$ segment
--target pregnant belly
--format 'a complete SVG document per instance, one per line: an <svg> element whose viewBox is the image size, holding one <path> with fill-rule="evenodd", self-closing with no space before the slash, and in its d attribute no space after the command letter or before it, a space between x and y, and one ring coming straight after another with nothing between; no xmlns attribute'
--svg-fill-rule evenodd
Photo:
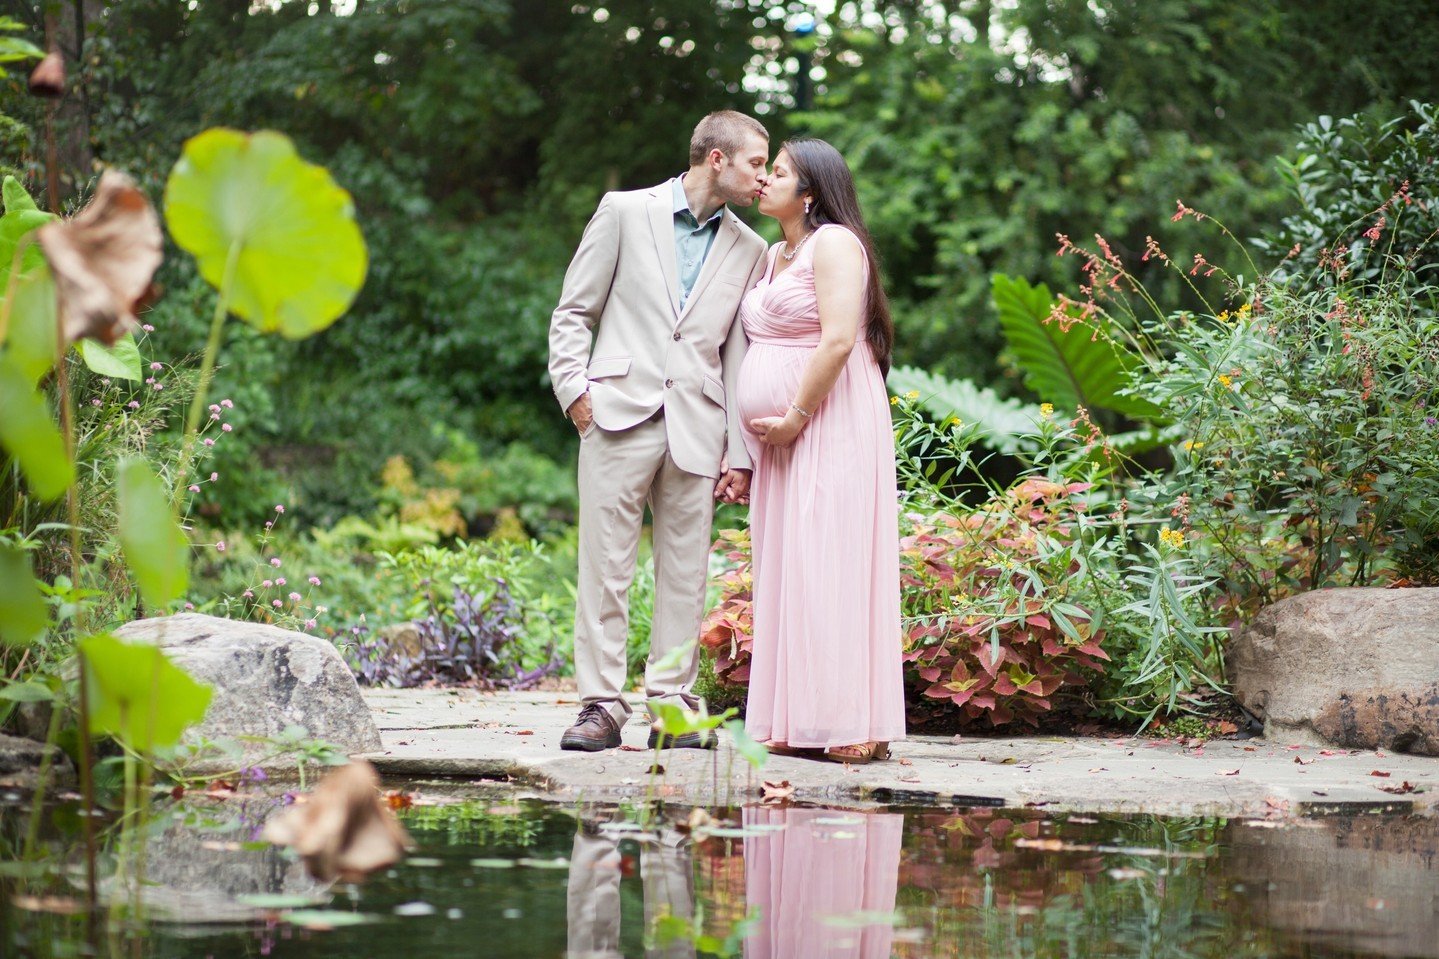
<svg viewBox="0 0 1439 959"><path fill-rule="evenodd" d="M741 370L738 387L739 412L745 429L752 432L749 423L756 418L785 415L797 391L804 368L813 351L813 347L781 347L765 344L752 344L747 352Z"/></svg>

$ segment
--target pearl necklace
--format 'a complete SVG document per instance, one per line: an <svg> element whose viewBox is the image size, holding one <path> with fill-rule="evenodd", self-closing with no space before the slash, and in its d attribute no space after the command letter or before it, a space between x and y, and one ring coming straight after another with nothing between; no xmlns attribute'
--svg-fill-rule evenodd
<svg viewBox="0 0 1439 959"><path fill-rule="evenodd" d="M797 254L814 231L812 230L804 235L791 252L786 253L782 250L780 255L787 262L792 261Z"/></svg>

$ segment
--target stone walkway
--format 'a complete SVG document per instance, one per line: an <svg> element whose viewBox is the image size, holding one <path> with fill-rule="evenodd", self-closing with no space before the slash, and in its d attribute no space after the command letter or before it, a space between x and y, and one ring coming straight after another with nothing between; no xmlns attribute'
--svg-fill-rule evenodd
<svg viewBox="0 0 1439 959"><path fill-rule="evenodd" d="M1244 741L1216 740L1195 749L1144 738L1024 737L917 737L896 746L891 761L856 767L773 755L757 774L723 740L717 751L667 750L661 754L662 775L650 776L655 754L645 748L646 725L633 719L625 729L623 747L595 754L560 751L558 738L579 711L573 693L497 693L437 689L433 690L369 690L364 693L383 736L384 751L367 757L389 778L411 780L440 777L475 780L507 780L545 790L557 799L610 801L642 797L650 787L669 801L705 804L755 799L765 782L789 784L796 799L907 804L1034 806L1048 810L1258 817L1323 814L1339 811L1434 812L1439 793L1439 759L1368 751L1328 750L1255 739Z"/></svg>

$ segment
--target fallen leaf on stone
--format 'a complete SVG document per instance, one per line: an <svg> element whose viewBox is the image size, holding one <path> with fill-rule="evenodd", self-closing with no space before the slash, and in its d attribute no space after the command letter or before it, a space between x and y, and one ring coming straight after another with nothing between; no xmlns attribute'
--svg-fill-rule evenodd
<svg viewBox="0 0 1439 959"><path fill-rule="evenodd" d="M1373 770L1368 775L1375 777L1387 778L1391 776L1391 772L1377 770Z"/></svg>
<svg viewBox="0 0 1439 959"><path fill-rule="evenodd" d="M1290 750L1298 750L1304 748L1300 745L1288 745L1286 748Z"/></svg>
<svg viewBox="0 0 1439 959"><path fill-rule="evenodd" d="M1227 735L1237 733L1238 728L1235 723L1227 721L1221 721L1215 724L1216 731L1223 735Z"/></svg>
<svg viewBox="0 0 1439 959"><path fill-rule="evenodd" d="M1241 770L1237 769L1230 771L1220 771L1216 773L1216 775L1225 776L1237 776Z"/></svg>
<svg viewBox="0 0 1439 959"><path fill-rule="evenodd" d="M1107 771L1107 767L1096 767L1088 770L1089 773L1096 773L1102 771Z"/></svg>
<svg viewBox="0 0 1439 959"><path fill-rule="evenodd" d="M649 768L648 773L652 775L664 775L665 771L664 765L654 764Z"/></svg>
<svg viewBox="0 0 1439 959"><path fill-rule="evenodd" d="M66 344L82 338L95 338L111 346L124 334L140 327L136 314L148 297L153 275L162 261L162 236L158 217L145 194L128 175L109 169L102 174L92 201L71 219L49 222L35 234L55 277L63 336Z"/></svg>
<svg viewBox="0 0 1439 959"><path fill-rule="evenodd" d="M1306 760L1299 756L1295 756L1294 761L1296 764L1305 765L1311 764L1316 761L1312 759Z"/></svg>
<svg viewBox="0 0 1439 959"><path fill-rule="evenodd" d="M902 766L909 766L913 765L912 760L902 758L897 760L898 764Z"/></svg>
<svg viewBox="0 0 1439 959"><path fill-rule="evenodd" d="M623 744L617 748L621 751L642 752L648 752L649 750L636 746Z"/></svg>
<svg viewBox="0 0 1439 959"><path fill-rule="evenodd" d="M392 790L384 793L384 799L387 806L393 810L399 810L411 808L414 804L414 795L400 790Z"/></svg>
<svg viewBox="0 0 1439 959"><path fill-rule="evenodd" d="M392 812L380 799L378 774L370 763L357 760L335 770L322 780L306 802L292 807L268 822L261 837L275 844L291 846L301 855L311 876L322 881L356 881L376 870L394 864L413 843Z"/></svg>
<svg viewBox="0 0 1439 959"><path fill-rule="evenodd" d="M1241 748L1245 751L1256 751L1258 747L1250 746L1245 746Z"/></svg>
<svg viewBox="0 0 1439 959"><path fill-rule="evenodd" d="M911 775L904 775L897 777L898 781L909 783L916 783L920 782L920 778L916 773Z"/></svg>
<svg viewBox="0 0 1439 959"><path fill-rule="evenodd" d="M1020 838L1015 840L1014 845L1045 851L1059 851L1074 847L1057 838L1046 838L1032 839Z"/></svg>
<svg viewBox="0 0 1439 959"><path fill-rule="evenodd" d="M1339 754L1338 752L1333 750L1322 749L1318 751L1320 756L1334 756Z"/></svg>
<svg viewBox="0 0 1439 959"><path fill-rule="evenodd" d="M1388 793L1397 794L1405 794L1410 793L1423 792L1423 790L1416 787L1416 785L1408 781L1404 781L1398 785L1379 785L1377 788Z"/></svg>
<svg viewBox="0 0 1439 959"><path fill-rule="evenodd" d="M761 787L761 798L766 801L781 801L789 799L794 795L795 787L790 784L787 779L777 782L764 781Z"/></svg>
<svg viewBox="0 0 1439 959"><path fill-rule="evenodd" d="M533 730L527 730L522 730L516 731L512 734L519 736L529 736L534 735Z"/></svg>
<svg viewBox="0 0 1439 959"><path fill-rule="evenodd" d="M1327 797L1328 793L1324 791L1316 791L1312 791L1313 795L1321 797Z"/></svg>

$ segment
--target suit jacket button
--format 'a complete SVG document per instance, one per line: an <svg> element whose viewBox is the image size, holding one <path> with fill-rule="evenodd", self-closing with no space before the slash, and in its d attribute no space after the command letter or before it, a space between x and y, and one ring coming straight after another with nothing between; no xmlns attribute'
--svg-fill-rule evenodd
<svg viewBox="0 0 1439 959"><path fill-rule="evenodd" d="M675 341L679 341L683 338L679 332L674 332L672 338Z"/></svg>
<svg viewBox="0 0 1439 959"><path fill-rule="evenodd" d="M673 388L675 382L671 379L666 379L664 385L667 388Z"/></svg>

